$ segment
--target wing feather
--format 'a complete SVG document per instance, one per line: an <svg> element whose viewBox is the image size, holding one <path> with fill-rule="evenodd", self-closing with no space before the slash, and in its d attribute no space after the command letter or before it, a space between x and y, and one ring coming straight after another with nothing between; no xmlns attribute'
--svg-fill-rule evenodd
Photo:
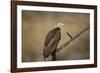
<svg viewBox="0 0 100 73"><path fill-rule="evenodd" d="M53 30L49 32L46 37L44 47L44 52L46 56L48 56L56 50L60 40L61 40L61 34L60 30L54 31Z"/></svg>
<svg viewBox="0 0 100 73"><path fill-rule="evenodd" d="M51 29L53 30L50 30L48 34L46 36L45 43L44 44L45 46L48 45L48 44L53 36L54 36L55 33L55 29Z"/></svg>

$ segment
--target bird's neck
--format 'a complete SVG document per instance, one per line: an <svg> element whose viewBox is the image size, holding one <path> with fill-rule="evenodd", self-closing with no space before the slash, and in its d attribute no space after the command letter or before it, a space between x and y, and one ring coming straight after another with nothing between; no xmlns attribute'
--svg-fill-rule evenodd
<svg viewBox="0 0 100 73"><path fill-rule="evenodd" d="M54 27L53 28L53 29L58 28L60 29L62 27L56 26Z"/></svg>

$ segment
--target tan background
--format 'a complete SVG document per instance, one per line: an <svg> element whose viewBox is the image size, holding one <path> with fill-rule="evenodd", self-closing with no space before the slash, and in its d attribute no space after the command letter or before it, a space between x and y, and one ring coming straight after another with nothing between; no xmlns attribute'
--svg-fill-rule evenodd
<svg viewBox="0 0 100 73"><path fill-rule="evenodd" d="M65 24L61 29L61 40L59 44L59 46L70 39L68 35L65 33L68 32L73 36L71 37L75 36L75 35L89 26L89 14L79 13L65 13L61 12L63 13L55 12L44 12L40 11L42 12L34 11L23 11L22 14L22 34L23 32L22 37L22 61L25 62L39 61L43 61L43 57L42 52L44 46L44 42L46 34L50 31L50 29L54 28L54 27L58 25L56 24L60 22L64 24ZM85 59L89 59L89 31L87 31L84 33L79 37L75 40L69 45L62 50L61 50L59 54L57 54L57 60L74 60Z"/></svg>

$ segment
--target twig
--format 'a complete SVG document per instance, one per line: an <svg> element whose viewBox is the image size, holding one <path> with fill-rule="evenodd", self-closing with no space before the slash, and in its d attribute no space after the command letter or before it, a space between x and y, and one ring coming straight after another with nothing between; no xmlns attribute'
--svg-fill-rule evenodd
<svg viewBox="0 0 100 73"><path fill-rule="evenodd" d="M57 52L61 52L59 51L61 50L68 45L77 38L82 34L89 29L89 27L85 29L76 35L77 36L71 37L73 38L63 44L58 48L57 49L56 53Z"/></svg>

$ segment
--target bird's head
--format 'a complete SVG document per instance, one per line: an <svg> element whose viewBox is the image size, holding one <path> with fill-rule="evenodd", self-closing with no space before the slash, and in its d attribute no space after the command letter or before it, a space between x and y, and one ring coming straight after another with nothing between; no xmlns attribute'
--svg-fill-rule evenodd
<svg viewBox="0 0 100 73"><path fill-rule="evenodd" d="M63 23L59 23L58 22L57 27L61 27L60 28L65 25Z"/></svg>
<svg viewBox="0 0 100 73"><path fill-rule="evenodd" d="M55 24L57 25L52 28L57 28L58 26L61 30L62 26L64 26L64 24L62 23L57 23L59 24Z"/></svg>

